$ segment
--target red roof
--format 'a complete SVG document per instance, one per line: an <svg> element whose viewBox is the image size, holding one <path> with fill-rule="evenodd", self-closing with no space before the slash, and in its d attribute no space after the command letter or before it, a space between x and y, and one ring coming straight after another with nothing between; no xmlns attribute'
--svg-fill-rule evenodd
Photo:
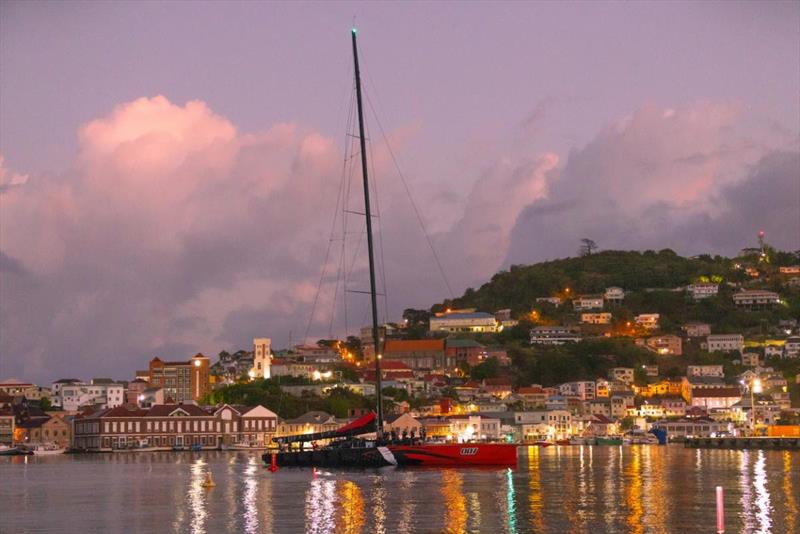
<svg viewBox="0 0 800 534"><path fill-rule="evenodd" d="M191 404L162 404L152 406L147 412L143 414L149 417L167 417L176 410L179 409L183 410L191 416L206 416L210 414L198 406Z"/></svg>
<svg viewBox="0 0 800 534"><path fill-rule="evenodd" d="M382 360L381 364L381 371L396 370L410 370L410 367L402 361L392 360Z"/></svg>
<svg viewBox="0 0 800 534"><path fill-rule="evenodd" d="M531 386L529 387L521 387L518 389L518 393L521 394L543 394L544 392L543 388L539 386Z"/></svg>

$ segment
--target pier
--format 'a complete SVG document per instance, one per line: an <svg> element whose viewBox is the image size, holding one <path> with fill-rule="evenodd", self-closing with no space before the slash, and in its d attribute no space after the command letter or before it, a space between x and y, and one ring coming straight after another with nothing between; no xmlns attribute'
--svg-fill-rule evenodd
<svg viewBox="0 0 800 534"><path fill-rule="evenodd" d="M739 449L762 449L785 450L800 450L800 438L792 437L718 437L714 438L706 437L698 438L686 438L685 443L685 447L696 448Z"/></svg>

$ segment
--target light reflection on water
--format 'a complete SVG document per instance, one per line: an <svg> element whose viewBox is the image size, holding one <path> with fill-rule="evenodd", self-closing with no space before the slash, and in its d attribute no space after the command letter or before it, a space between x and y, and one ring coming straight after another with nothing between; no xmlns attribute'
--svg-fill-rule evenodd
<svg viewBox="0 0 800 534"><path fill-rule="evenodd" d="M63 532L65 524L73 532L157 532L166 529L175 532L278 532L360 533L387 532L641 532L674 533L708 531L714 525L714 486L723 485L726 493L726 532L798 532L800 472L798 452L693 450L674 446L636 446L523 448L517 469L419 469L331 470L313 475L311 470L284 468L273 474L263 468L257 456L240 452L119 454L33 458L0 458L0 532ZM216 488L206 489L201 486L207 472L213 472Z"/></svg>

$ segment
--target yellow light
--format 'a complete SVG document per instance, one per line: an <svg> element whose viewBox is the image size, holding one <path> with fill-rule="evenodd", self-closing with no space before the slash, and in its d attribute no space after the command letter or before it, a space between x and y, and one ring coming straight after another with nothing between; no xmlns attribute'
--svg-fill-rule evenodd
<svg viewBox="0 0 800 534"><path fill-rule="evenodd" d="M195 359L197 360L194 360L194 363L195 367L199 367L201 365L201 361L199 359Z"/></svg>
<svg viewBox="0 0 800 534"><path fill-rule="evenodd" d="M378 360L382 359L382 355L380 354L379 354L377 355L377 359L380 359Z"/></svg>

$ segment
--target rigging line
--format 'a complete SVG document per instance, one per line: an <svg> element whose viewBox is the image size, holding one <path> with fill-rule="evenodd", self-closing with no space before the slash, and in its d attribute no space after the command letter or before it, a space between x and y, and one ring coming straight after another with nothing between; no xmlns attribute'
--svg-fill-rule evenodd
<svg viewBox="0 0 800 534"><path fill-rule="evenodd" d="M378 188L378 176L374 166L375 159L373 153L372 143L369 143L368 147L370 158L372 176L375 177L372 181L374 192L376 211L378 215L378 243L380 263L381 282L383 295L384 313L384 322L388 322L389 318L389 313L388 296L386 280L386 269L384 255L384 235L383 231L379 197ZM365 121L368 140L371 136L369 127L369 123Z"/></svg>
<svg viewBox="0 0 800 534"><path fill-rule="evenodd" d="M329 240L317 288L305 332L303 343L307 343L309 334L322 288L322 284L327 270L327 266L332 246L336 226L336 222L339 214L339 207L343 199L344 184L346 175L347 157L347 143L345 143L345 154L339 188L337 192L337 198L332 220ZM354 91L351 85L351 95L349 100L348 123L352 120L354 101L353 93Z"/></svg>
<svg viewBox="0 0 800 534"><path fill-rule="evenodd" d="M342 216L342 234L341 257L341 270L343 291L342 302L344 325L345 335L347 335L349 329L348 318L347 293L347 266L346 261L347 223L348 219L347 214L353 173L353 169L355 164L352 156L355 145L355 141L350 133L355 127L355 86L351 85L350 111L348 117L345 141L349 144L350 158L347 163L350 165L346 184L347 192L346 202L342 207L343 211Z"/></svg>
<svg viewBox="0 0 800 534"><path fill-rule="evenodd" d="M456 299L444 269L431 239L406 179L400 168L399 164L390 144L384 129L370 98L368 93L366 93L366 99L380 130L382 136L389 152L390 156L412 205L413 210L423 232L443 280L452 299Z"/></svg>

